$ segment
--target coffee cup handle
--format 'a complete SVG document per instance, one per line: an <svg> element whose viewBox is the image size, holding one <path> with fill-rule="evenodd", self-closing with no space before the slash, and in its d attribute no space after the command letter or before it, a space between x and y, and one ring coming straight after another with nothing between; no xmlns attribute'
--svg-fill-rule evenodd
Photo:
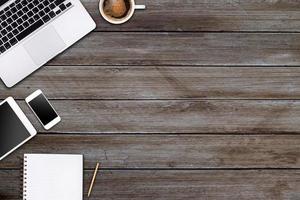
<svg viewBox="0 0 300 200"><path fill-rule="evenodd" d="M147 8L146 7L145 5L135 5L135 9L139 10L143 10Z"/></svg>

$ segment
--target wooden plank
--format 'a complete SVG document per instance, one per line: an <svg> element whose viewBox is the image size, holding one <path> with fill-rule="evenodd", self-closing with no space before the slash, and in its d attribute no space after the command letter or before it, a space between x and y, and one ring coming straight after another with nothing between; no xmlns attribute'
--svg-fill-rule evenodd
<svg viewBox="0 0 300 200"><path fill-rule="evenodd" d="M128 199L135 200L156 199L160 200L203 199L230 200L255 199L300 199L300 170L244 170L240 171L234 170L197 170L193 171L179 170L163 171L157 170L106 170L99 173L90 199L99 199L103 200L116 199ZM7 200L18 200L22 190L18 187L20 183L19 175L20 171L8 170L10 171L0 170L0 180L6 180L0 182L0 198ZM88 199L86 195L93 171L85 171L84 182L84 199Z"/></svg>
<svg viewBox="0 0 300 200"><path fill-rule="evenodd" d="M38 135L25 145L0 163L0 169L13 169L20 168L22 159L25 153L60 153L83 154L85 162L83 166L87 169L94 169L95 163L100 161L102 168L145 168L167 168L172 169L176 168L195 169L228 168L300 168L300 137L295 135L280 135L276 136L272 135L213 135L182 135L176 136L167 135L138 136L140 135L122 136L109 135L105 136L79 135Z"/></svg>
<svg viewBox="0 0 300 200"><path fill-rule="evenodd" d="M109 171L99 175L95 186L93 195L94 199L143 199L155 199L162 200L167 199L171 200L194 199L211 199L222 200L226 199L230 200L253 199L300 199L300 171L258 171L254 170L250 171L221 171L125 171ZM89 171L85 184L87 185L93 173Z"/></svg>
<svg viewBox="0 0 300 200"><path fill-rule="evenodd" d="M137 0L137 4L147 4L147 10L143 11L137 11L132 19L128 23L117 26L112 26L100 17L98 9L98 0L83 0L84 4L92 16L97 24L97 31L283 31L300 31L299 12L300 10L298 1L283 0L281 1L257 1L241 0L237 1L219 0L193 0L185 1L163 0L153 0L149 1L143 0Z"/></svg>
<svg viewBox="0 0 300 200"><path fill-rule="evenodd" d="M257 65L264 66L298 66L300 63L300 51L299 47L300 39L300 34L250 33L162 33L156 32L152 33L132 32L128 33L110 32L94 32L48 64L55 65L151 65L184 65L203 66L207 65L234 66L244 65L249 66Z"/></svg>
<svg viewBox="0 0 300 200"><path fill-rule="evenodd" d="M300 68L290 67L216 67L205 67L201 68L193 67L160 67L156 66L148 67L136 66L122 67L116 67L110 66L106 67L96 66L53 66L42 69L9 91L4 85L0 85L0 98L4 99L8 96L13 96L19 99L24 99L35 90L35 86L39 86L50 99L300 99Z"/></svg>
<svg viewBox="0 0 300 200"><path fill-rule="evenodd" d="M205 100L201 101L181 100L176 100L122 101L91 101L79 100L74 101L70 100L62 101L51 101L62 118L62 122L52 129L53 133L138 133L238 133L260 133L274 134L277 133L300 133L299 120L300 122L300 101L271 101L261 100L257 101L247 100L243 101L235 100ZM22 108L34 123L36 127L41 127L25 103L21 102ZM37 128L42 132L44 132L43 128Z"/></svg>

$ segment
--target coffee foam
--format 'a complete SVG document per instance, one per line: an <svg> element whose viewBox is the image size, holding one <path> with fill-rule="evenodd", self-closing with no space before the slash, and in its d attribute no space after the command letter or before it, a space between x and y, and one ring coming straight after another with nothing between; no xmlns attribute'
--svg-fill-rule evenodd
<svg viewBox="0 0 300 200"><path fill-rule="evenodd" d="M103 10L106 15L111 18L125 18L129 11L131 6L130 5L130 1L126 0L105 0L103 6Z"/></svg>

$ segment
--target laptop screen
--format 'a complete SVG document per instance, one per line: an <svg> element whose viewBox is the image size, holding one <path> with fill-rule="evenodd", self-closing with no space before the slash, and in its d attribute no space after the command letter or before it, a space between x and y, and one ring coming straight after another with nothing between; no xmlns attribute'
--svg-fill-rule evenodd
<svg viewBox="0 0 300 200"><path fill-rule="evenodd" d="M0 6L1 6L10 0L0 0Z"/></svg>

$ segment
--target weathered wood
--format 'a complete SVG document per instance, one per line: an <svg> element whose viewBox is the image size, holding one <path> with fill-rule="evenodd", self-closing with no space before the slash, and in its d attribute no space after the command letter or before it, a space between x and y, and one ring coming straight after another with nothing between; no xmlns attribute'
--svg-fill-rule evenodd
<svg viewBox="0 0 300 200"><path fill-rule="evenodd" d="M300 104L299 69L288 66L300 66L300 11L300 2L284 0L280 1L256 1L200 0L178 1L168 0L136 1L147 5L147 10L137 12L131 21L119 26L111 26L100 17L97 6L99 0L82 0L98 25L95 31L58 57L50 62L47 68L42 69L10 91L0 85L0 99L11 95L19 99L23 99L38 87L46 93L62 118L62 122L52 130L52 135L39 135L0 163L0 200L20 200L20 171L15 169L21 168L21 158L24 153L82 153L85 157L85 171L84 190L86 194L96 161L100 161L105 170L100 171L91 199L156 199L160 200L203 199L292 199L300 199L300 163L299 138ZM20 105L39 131L45 133L33 115L23 101ZM133 135L121 135L125 133L136 133ZM140 133L149 133L154 135L140 135ZM108 136L104 133L117 133ZM246 135L233 135L237 133Z"/></svg>
<svg viewBox="0 0 300 200"><path fill-rule="evenodd" d="M282 133L300 133L299 120L300 122L300 101L286 101L260 100L256 101L248 100L206 100L200 101L182 100L126 101L103 101L67 100L61 101L54 100L51 101L62 118L62 122L51 130L54 133L156 133L248 133L265 133L269 134ZM19 103L36 127L41 127L24 101ZM37 129L44 132L42 128Z"/></svg>
<svg viewBox="0 0 300 200"><path fill-rule="evenodd" d="M268 66L272 65L281 66L296 66L300 65L300 49L298 44L300 43L300 34L286 34L268 33L270 34L258 33L253 34L247 33L161 33L157 32L151 33L132 33L109 32L94 32L52 61L50 65L155 65L189 65L198 66L213 65L228 66L247 65Z"/></svg>
<svg viewBox="0 0 300 200"><path fill-rule="evenodd" d="M240 171L232 170L197 170L193 171L179 170L113 170L101 170L97 177L95 185L90 199L102 199L100 200L121 199L141 200L150 199L166 200L199 199L234 200L249 199L268 199L272 200L291 199L300 199L300 170L244 170ZM21 182L19 178L20 172L12 170L8 171L0 170L0 198L4 200L18 200L22 190L18 187ZM84 199L88 199L86 194L94 171L85 171L84 182Z"/></svg>
<svg viewBox="0 0 300 200"><path fill-rule="evenodd" d="M102 168L167 168L171 169L176 168L195 169L230 168L300 168L300 137L295 135L280 135L276 136L272 135L255 135L251 136L247 135L208 135L196 136L190 135L168 136L164 135L142 136L137 135L127 136L119 136L109 135L105 136L77 135L39 135L4 160L0 162L0 168L13 169L20 168L24 153L59 153L84 154L84 167L87 169L93 169L96 161L100 162Z"/></svg>
<svg viewBox="0 0 300 200"><path fill-rule="evenodd" d="M98 31L282 31L300 31L300 26L299 17L300 5L299 1L281 0L283 1L268 1L258 0L254 1L244 0L235 1L223 0L193 0L185 1L163 0L153 0L149 1L143 0L137 0L137 4L147 4L147 9L143 11L137 11L132 19L126 24L116 26L112 26L100 17L98 9L98 0L83 0L84 4L96 22Z"/></svg>
<svg viewBox="0 0 300 200"><path fill-rule="evenodd" d="M275 171L256 171L258 170L244 171L209 171L148 171L109 171L99 175L94 190L92 199L129 199L133 200L142 199L174 200L191 199L207 199L222 200L226 199L230 200L253 199L268 199L272 200L277 199L300 199L300 171L283 171L279 170ZM92 171L88 173L85 185L89 184L92 175Z"/></svg>
<svg viewBox="0 0 300 200"><path fill-rule="evenodd" d="M48 98L53 99L158 99L263 99L300 99L300 68L290 67L237 67L233 68L229 67L205 67L201 68L193 67L144 67L140 66L116 67L110 66L106 67L96 66L53 66L44 68L33 75L11 90L7 90L4 85L0 85L0 98L4 99L8 96L13 96L19 99L24 99L38 87L43 89Z"/></svg>

